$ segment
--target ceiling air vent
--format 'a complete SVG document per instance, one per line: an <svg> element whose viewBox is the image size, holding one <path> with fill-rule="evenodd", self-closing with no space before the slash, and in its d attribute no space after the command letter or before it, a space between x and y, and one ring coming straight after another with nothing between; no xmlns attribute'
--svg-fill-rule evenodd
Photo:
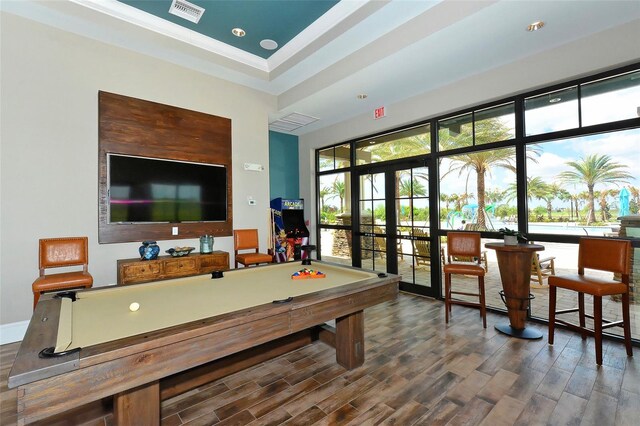
<svg viewBox="0 0 640 426"><path fill-rule="evenodd" d="M312 123L319 119L314 117L298 113L292 113L274 121L269 124L270 130L277 131L283 131L288 132L294 130Z"/></svg>
<svg viewBox="0 0 640 426"><path fill-rule="evenodd" d="M201 7L184 0L173 0L168 12L174 15L188 20L197 24L204 13L205 9Z"/></svg>

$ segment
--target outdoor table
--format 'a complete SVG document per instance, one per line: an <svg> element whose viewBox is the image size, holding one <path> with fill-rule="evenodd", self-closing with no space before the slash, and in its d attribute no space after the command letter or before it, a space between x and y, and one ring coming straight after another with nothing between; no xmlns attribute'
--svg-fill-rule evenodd
<svg viewBox="0 0 640 426"><path fill-rule="evenodd" d="M502 243L486 243L485 247L496 251L503 289L502 296L508 310L509 324L501 324L495 325L495 329L505 334L522 339L538 339L542 337L542 333L537 330L525 327L527 313L530 297L530 290L531 268L534 252L544 250L544 246L536 244L528 244L506 245Z"/></svg>

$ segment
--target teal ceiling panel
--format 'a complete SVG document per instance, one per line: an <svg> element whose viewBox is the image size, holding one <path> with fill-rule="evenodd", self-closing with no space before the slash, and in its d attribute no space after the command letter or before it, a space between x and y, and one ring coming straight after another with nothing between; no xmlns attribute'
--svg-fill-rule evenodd
<svg viewBox="0 0 640 426"><path fill-rule="evenodd" d="M172 0L118 0L121 2L160 18L194 31L221 42L266 59L291 40L335 5L338 1L332 0L189 0L189 2L206 10L197 24L169 13ZM266 39L274 40L279 46L274 50L268 50L261 47L260 42ZM246 34L243 38L232 35L233 28L242 28Z"/></svg>

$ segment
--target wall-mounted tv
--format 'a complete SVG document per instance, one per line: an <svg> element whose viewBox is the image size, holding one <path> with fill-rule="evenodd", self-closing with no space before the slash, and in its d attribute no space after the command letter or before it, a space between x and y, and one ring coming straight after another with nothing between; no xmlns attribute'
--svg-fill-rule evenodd
<svg viewBox="0 0 640 426"><path fill-rule="evenodd" d="M227 221L227 170L224 166L114 154L107 154L108 190L109 223L153 223L208 222Z"/></svg>

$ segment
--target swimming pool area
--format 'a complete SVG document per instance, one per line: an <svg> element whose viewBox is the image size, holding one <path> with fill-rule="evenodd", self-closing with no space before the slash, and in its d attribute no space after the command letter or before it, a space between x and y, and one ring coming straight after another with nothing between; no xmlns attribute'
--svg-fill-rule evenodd
<svg viewBox="0 0 640 426"><path fill-rule="evenodd" d="M611 236L616 233L619 228L619 224L614 223L603 226L586 226L575 223L577 222L547 223L530 222L529 227L528 234L558 234L567 235L590 236ZM518 224L514 222L506 222L494 220L487 224L487 228L497 231L502 228L518 229ZM450 229L460 229L458 228L450 228L448 222L441 222L441 229L445 230Z"/></svg>

